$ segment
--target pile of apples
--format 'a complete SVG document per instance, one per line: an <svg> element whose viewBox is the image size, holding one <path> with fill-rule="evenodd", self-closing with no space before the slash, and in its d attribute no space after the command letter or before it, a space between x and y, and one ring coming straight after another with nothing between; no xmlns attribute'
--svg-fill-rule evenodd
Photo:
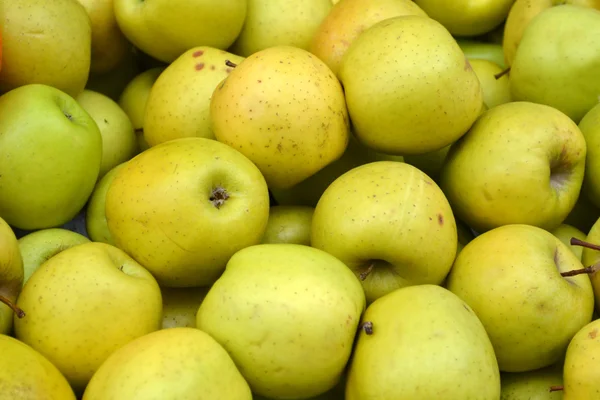
<svg viewBox="0 0 600 400"><path fill-rule="evenodd" d="M0 399L96 400L199 399L223 400L282 399L419 400L600 399L600 218L600 0L176 0L0 0Z"/></svg>

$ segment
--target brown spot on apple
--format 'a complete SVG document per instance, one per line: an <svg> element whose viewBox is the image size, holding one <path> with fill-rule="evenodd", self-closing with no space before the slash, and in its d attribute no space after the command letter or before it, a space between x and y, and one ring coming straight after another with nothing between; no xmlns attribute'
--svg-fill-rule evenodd
<svg viewBox="0 0 600 400"><path fill-rule="evenodd" d="M214 71L216 67L214 66L216 65L212 65L211 64L210 69Z"/></svg>
<svg viewBox="0 0 600 400"><path fill-rule="evenodd" d="M229 74L232 70L232 68L228 68L224 71Z"/></svg>
<svg viewBox="0 0 600 400"><path fill-rule="evenodd" d="M199 63L195 65L195 69L198 71L202 70L204 68L205 64L203 63Z"/></svg>
<svg viewBox="0 0 600 400"><path fill-rule="evenodd" d="M465 61L464 70L467 71L471 70L472 72L472 67L468 59L465 56Z"/></svg>
<svg viewBox="0 0 600 400"><path fill-rule="evenodd" d="M437 214L438 225L443 226L444 222L444 218L442 214Z"/></svg>
<svg viewBox="0 0 600 400"><path fill-rule="evenodd" d="M192 54L194 58L196 58L201 56L205 53L204 52L203 50L199 50L197 51L196 51Z"/></svg>
<svg viewBox="0 0 600 400"><path fill-rule="evenodd" d="M598 330L596 329L594 329L588 333L588 337L591 339L595 339L597 336Z"/></svg>

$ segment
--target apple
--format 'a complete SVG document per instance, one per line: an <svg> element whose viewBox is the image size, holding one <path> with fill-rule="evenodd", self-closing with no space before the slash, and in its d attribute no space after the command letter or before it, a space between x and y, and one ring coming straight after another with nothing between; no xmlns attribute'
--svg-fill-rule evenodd
<svg viewBox="0 0 600 400"><path fill-rule="evenodd" d="M31 84L16 88L0 97L0 193L0 216L12 226L27 230L41 229L60 226L70 220L82 209L91 193L99 173L102 154L102 137L97 125L87 112L69 95L53 87L40 84Z"/></svg>
<svg viewBox="0 0 600 400"><path fill-rule="evenodd" d="M558 363L549 367L531 371L514 373L505 372L501 373L501 396L500 400L518 400L522 399L541 400L563 400L563 393L559 390L550 391L551 388L557 388L561 387L563 381L562 372L563 372L562 363Z"/></svg>
<svg viewBox="0 0 600 400"><path fill-rule="evenodd" d="M549 232L554 235L572 250L579 260L582 260L583 247L571 244L571 238L576 238L580 240L586 240L587 235L575 227L565 223L564 223Z"/></svg>
<svg viewBox="0 0 600 400"><path fill-rule="evenodd" d="M90 69L91 51L91 23L85 8L76 0L11 0L2 2L3 13L1 15L3 60L0 75L0 92L7 92L18 87L30 84L43 84L54 87L73 96L79 94L85 87Z"/></svg>
<svg viewBox="0 0 600 400"><path fill-rule="evenodd" d="M467 303L482 322L492 342L500 370L506 372L524 372L546 367L559 361L566 349L572 336L591 320L594 307L594 297L590 278L585 274L569 274L583 269L581 262L569 248L551 233L535 226L519 224L509 224L488 231L478 236L465 246L457 257L448 277L447 288Z"/></svg>
<svg viewBox="0 0 600 400"><path fill-rule="evenodd" d="M600 390L600 386L598 382L600 377L597 369L592 367L597 361L600 356L600 338L598 334L600 331L600 320L597 319L590 322L579 330L572 338L569 343L566 353L563 370L563 400L572 400L595 399Z"/></svg>
<svg viewBox="0 0 600 400"><path fill-rule="evenodd" d="M196 327L196 317L198 309L200 305L207 293L210 287L204 287L180 288L169 288L165 287L161 288L163 304L163 310L162 329L181 327Z"/></svg>
<svg viewBox="0 0 600 400"><path fill-rule="evenodd" d="M302 206L289 206L279 205L270 207L268 223L261 243L292 243L310 246L311 231L312 219L314 211L314 207Z"/></svg>
<svg viewBox="0 0 600 400"><path fill-rule="evenodd" d="M596 207L600 207L600 188L597 186L600 185L600 103L588 110L578 125L585 138L587 150L585 172L583 184L583 195L587 197Z"/></svg>
<svg viewBox="0 0 600 400"><path fill-rule="evenodd" d="M214 282L223 271L227 260L240 249L260 242L267 224L269 213L269 197L267 185L258 168L247 158L233 148L211 139L194 137L172 140L152 147L130 160L114 177L106 195L105 206L108 227L115 244L129 254L152 273L161 285L167 287L188 287L207 286Z"/></svg>
<svg viewBox="0 0 600 400"><path fill-rule="evenodd" d="M23 285L27 282L31 275L46 261L57 254L69 248L85 243L91 242L87 237L73 231L61 228L49 228L32 232L18 239L18 245L23 261L23 268L24 272Z"/></svg>
<svg viewBox="0 0 600 400"><path fill-rule="evenodd" d="M489 43L471 39L457 38L457 42L467 58L470 60L481 59L490 61L498 65L503 69L506 67L502 45L495 43Z"/></svg>
<svg viewBox="0 0 600 400"><path fill-rule="evenodd" d="M21 318L26 314L17 307L15 303L20 292L24 277L23 266L23 260L19 248L16 236L9 225L0 217L0 337L5 334L9 334L13 326L13 312L16 312Z"/></svg>
<svg viewBox="0 0 600 400"><path fill-rule="evenodd" d="M23 318L14 320L15 337L41 353L58 368L77 392L81 392L100 365L116 350L136 338L160 329L162 317L162 301L159 285L150 273L120 249L104 243L90 242L66 249L43 263L29 279L21 291L17 303L28 314Z"/></svg>
<svg viewBox="0 0 600 400"><path fill-rule="evenodd" d="M357 167L340 176L325 190L314 211L311 230L311 243L313 247L326 251L344 262L356 275L362 283L368 303L401 287L424 284L441 284L452 266L457 250L457 229L453 213L447 200L438 185L419 169L408 164L394 161L377 161Z"/></svg>
<svg viewBox="0 0 600 400"><path fill-rule="evenodd" d="M295 244L260 244L240 250L231 257L224 272L212 286L200 306L197 315L197 327L210 335L227 350L254 393L266 397L283 399L312 397L331 390L339 382L350 357L360 316L365 307L365 297L359 281L341 261L323 251L307 246Z"/></svg>
<svg viewBox="0 0 600 400"><path fill-rule="evenodd" d="M583 135L575 123L563 113L549 106L528 102L509 102L490 109L481 116L466 134L450 148L441 171L440 185L449 201L456 216L479 233L505 224L528 224L551 230L561 224L573 208L581 190L585 166L586 144Z"/></svg>
<svg viewBox="0 0 600 400"><path fill-rule="evenodd" d="M161 61L169 63L194 46L203 45L224 49L228 48L234 41L241 31L246 17L247 0L154 0L150 2L135 0L113 0L116 20L122 32L134 45L149 55Z"/></svg>
<svg viewBox="0 0 600 400"><path fill-rule="evenodd" d="M501 104L507 103L511 101L511 95L509 79L508 75L502 75L503 70L499 65L492 61L483 59L470 59L470 64L479 79L483 93L483 101L489 109Z"/></svg>

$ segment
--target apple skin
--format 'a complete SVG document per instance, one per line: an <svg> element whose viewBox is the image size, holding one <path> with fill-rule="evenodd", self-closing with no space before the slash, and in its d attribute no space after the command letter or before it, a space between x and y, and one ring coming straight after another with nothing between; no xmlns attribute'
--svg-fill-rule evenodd
<svg viewBox="0 0 600 400"><path fill-rule="evenodd" d="M590 279L586 274L564 277L560 273L583 268L581 262L566 245L548 231L531 225L509 224L488 231L478 236L465 246L456 259L448 277L447 288L466 302L474 311L485 327L494 348L500 370L506 372L524 372L546 367L555 363L562 357L572 336L593 318L594 298ZM544 341L540 343L539 336L544 336Z"/></svg>
<svg viewBox="0 0 600 400"><path fill-rule="evenodd" d="M596 207L600 207L600 103L588 111L579 123L579 127L585 138L587 147L587 152L585 172L583 187L583 193Z"/></svg>
<svg viewBox="0 0 600 400"><path fill-rule="evenodd" d="M572 250L579 260L582 260L583 247L579 246L575 246L570 244L570 240L574 237L581 240L586 240L587 235L575 227L564 223L549 232L551 233L559 239Z"/></svg>
<svg viewBox="0 0 600 400"><path fill-rule="evenodd" d="M9 225L0 217L0 295L4 297L14 304L21 290L22 283L24 278L23 263L22 257L15 234ZM0 302L0 335L10 334L13 326L13 317L14 313L12 309L2 302Z"/></svg>
<svg viewBox="0 0 600 400"><path fill-rule="evenodd" d="M261 243L290 243L310 246L311 228L314 208L305 206L272 206L270 210L268 223Z"/></svg>
<svg viewBox="0 0 600 400"><path fill-rule="evenodd" d="M192 137L172 140L150 148L132 159L115 175L106 195L106 216L109 230L117 247L121 248L152 272L162 286L171 287L188 287L207 286L214 282L222 272L228 259L238 250L260 242L267 224L269 213L269 193L264 177L252 162L236 150L224 144L211 139Z"/></svg>
<svg viewBox="0 0 600 400"><path fill-rule="evenodd" d="M71 400L76 400L76 397L68 382L56 367L42 355L29 346L14 338L6 335L0 335L0 351L2 355L0 359L0 393L7 399L18 399Z"/></svg>
<svg viewBox="0 0 600 400"><path fill-rule="evenodd" d="M457 229L453 213L442 191L426 174L409 164L392 161L377 161L357 167L340 176L325 190L314 211L311 232L311 243L313 247L326 251L341 260L360 278L360 274L367 274L362 283L368 303L401 287L423 284L441 284L452 266L457 250Z"/></svg>
<svg viewBox="0 0 600 400"><path fill-rule="evenodd" d="M600 262L600 251L583 247L582 254L582 264L587 267L595 265ZM596 310L600 310L600 271L596 271L589 275L595 296L596 304ZM592 226L587 235L585 241L596 245L600 245L600 218L598 218Z"/></svg>
<svg viewBox="0 0 600 400"><path fill-rule="evenodd" d="M483 100L487 107L490 109L498 105L510 102L511 98L509 79L508 75L504 75L498 79L494 76L500 74L503 70L499 65L492 61L483 59L470 59L470 63L478 78L481 84L483 92Z"/></svg>
<svg viewBox="0 0 600 400"><path fill-rule="evenodd" d="M183 288L170 288L162 287L161 289L163 304L163 310L162 329L166 329L178 327L196 327L196 318L197 312L210 287L205 287Z"/></svg>
<svg viewBox="0 0 600 400"><path fill-rule="evenodd" d="M510 102L491 108L482 115L465 135L451 146L441 171L440 185L458 218L480 233L505 224L528 224L551 230L560 225L573 208L581 190L585 166L586 144L583 135L575 123L563 113L549 106L527 102Z"/></svg>
<svg viewBox="0 0 600 400"><path fill-rule="evenodd" d="M501 373L501 396L500 400L523 400L527 399L534 400L563 400L563 394L561 391L549 392L550 386L559 386L563 384L562 367L562 361L552 366L532 371L516 373L509 373L507 372Z"/></svg>
<svg viewBox="0 0 600 400"><path fill-rule="evenodd" d="M131 43L149 55L161 61L169 63L194 46L203 45L224 49L228 48L234 41L241 31L246 17L247 0L158 0L150 2L135 0L113 0L116 19L121 30Z"/></svg>
<svg viewBox="0 0 600 400"><path fill-rule="evenodd" d="M503 69L506 68L502 46L498 44L482 42L478 40L472 40L461 38L457 38L457 42L463 51L465 55L469 60L478 59L484 59L495 63Z"/></svg>
<svg viewBox="0 0 600 400"><path fill-rule="evenodd" d="M0 93L9 91L18 87L30 84L43 84L54 87L74 97L83 90L87 82L90 69L92 32L90 19L85 9L78 1L68 0L11 0L2 2L3 13L1 15L3 59L0 74Z"/></svg>
<svg viewBox="0 0 600 400"><path fill-rule="evenodd" d="M27 313L26 318L14 319L15 337L34 348L51 361L65 376L76 392L80 392L98 368L110 354L133 339L160 329L162 316L162 300L159 286L153 276L138 263L121 250L105 243L90 242L69 248L54 256L40 266L23 287L17 303Z"/></svg>
<svg viewBox="0 0 600 400"><path fill-rule="evenodd" d="M31 84L14 89L0 97L0 193L0 215L12 226L26 230L33 230L60 226L73 218L84 206L93 189L99 173L102 155L102 137L97 125L85 110L70 96L53 87L39 84Z"/></svg>
<svg viewBox="0 0 600 400"><path fill-rule="evenodd" d="M585 326L574 335L571 340L567 349L563 369L563 400L592 400L596 398L600 390L599 380L600 376L597 368L590 367L596 364L600 353L600 338L598 334L600 330L600 320L596 319Z"/></svg>
<svg viewBox="0 0 600 400"><path fill-rule="evenodd" d="M129 160L138 153L137 139L131 122L128 116L115 101L103 94L87 89L78 95L75 99L79 104L95 121L100 131L102 138L102 159L98 179L100 179L110 170L114 167Z"/></svg>
<svg viewBox="0 0 600 400"><path fill-rule="evenodd" d="M23 267L24 273L23 286L33 273L38 269L41 264L57 254L71 247L90 242L87 237L67 229L57 228L49 228L32 232L18 239L19 249L23 259Z"/></svg>

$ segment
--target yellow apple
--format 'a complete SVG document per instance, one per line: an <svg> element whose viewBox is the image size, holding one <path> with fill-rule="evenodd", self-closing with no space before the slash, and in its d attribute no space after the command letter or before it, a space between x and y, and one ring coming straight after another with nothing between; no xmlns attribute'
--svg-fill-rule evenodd
<svg viewBox="0 0 600 400"><path fill-rule="evenodd" d="M483 93L483 100L487 107L490 109L498 105L506 103L511 101L511 96L509 78L506 74L497 79L495 76L503 71L501 67L492 61L483 59L470 59L469 61L472 68L476 74L480 82Z"/></svg>
<svg viewBox="0 0 600 400"><path fill-rule="evenodd" d="M554 235L572 250L579 260L582 260L583 247L575 245L571 245L570 240L574 237L580 240L586 240L587 235L578 229L570 225L564 223L549 232Z"/></svg>
<svg viewBox="0 0 600 400"><path fill-rule="evenodd" d="M281 205L271 207L267 226L261 243L292 243L306 245L310 246L311 227L314 208L305 206L288 206Z"/></svg>

